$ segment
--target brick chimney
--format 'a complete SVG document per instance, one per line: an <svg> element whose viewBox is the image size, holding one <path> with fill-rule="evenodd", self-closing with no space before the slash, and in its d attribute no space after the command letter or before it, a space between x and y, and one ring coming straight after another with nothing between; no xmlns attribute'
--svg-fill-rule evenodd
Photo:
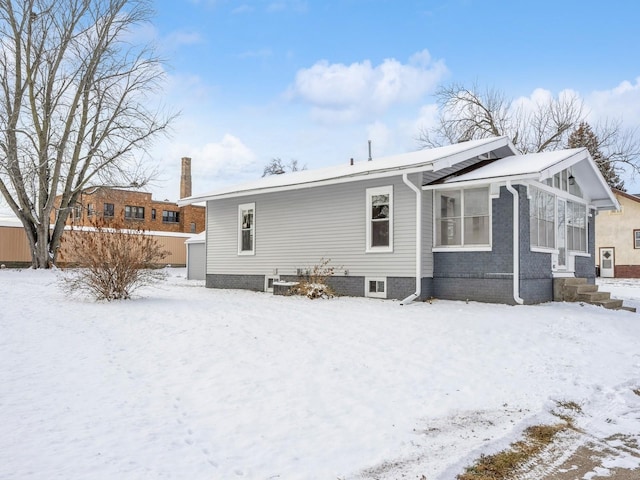
<svg viewBox="0 0 640 480"><path fill-rule="evenodd" d="M181 168L180 191L180 197L181 199L192 195L192 188L191 165L191 158L187 157L183 157L181 160Z"/></svg>

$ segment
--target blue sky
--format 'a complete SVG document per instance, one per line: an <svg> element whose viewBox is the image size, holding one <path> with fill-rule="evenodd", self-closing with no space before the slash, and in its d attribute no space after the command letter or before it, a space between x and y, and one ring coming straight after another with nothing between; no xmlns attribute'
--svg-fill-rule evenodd
<svg viewBox="0 0 640 480"><path fill-rule="evenodd" d="M433 122L435 111L433 94L438 85L454 82L498 88L512 98L556 95L567 89L578 93L590 111L590 120L607 117L622 119L626 126L640 126L640 51L637 34L640 3L632 0L602 2L584 1L388 0L155 0L156 18L142 33L155 39L168 63L168 85L162 100L171 108L182 111L170 140L158 143L153 154L161 169L161 179L150 188L155 198L177 200L180 156L192 156L193 193L201 193L228 184L260 177L265 164L275 156L287 161L294 159L313 168L367 159L367 140L372 139L374 157L416 150L418 129Z"/></svg>

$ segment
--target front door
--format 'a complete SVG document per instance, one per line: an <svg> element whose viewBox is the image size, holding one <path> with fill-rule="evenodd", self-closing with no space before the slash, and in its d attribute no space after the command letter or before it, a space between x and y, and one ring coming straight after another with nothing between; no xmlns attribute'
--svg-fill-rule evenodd
<svg viewBox="0 0 640 480"><path fill-rule="evenodd" d="M614 248L600 248L600 276L606 278L613 278L614 276L615 259L614 258Z"/></svg>

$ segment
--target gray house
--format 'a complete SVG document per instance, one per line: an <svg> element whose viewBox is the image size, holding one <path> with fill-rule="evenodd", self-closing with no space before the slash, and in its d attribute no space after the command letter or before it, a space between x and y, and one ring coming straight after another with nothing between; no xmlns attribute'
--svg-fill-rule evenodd
<svg viewBox="0 0 640 480"><path fill-rule="evenodd" d="M301 272L327 258L337 270L330 283L340 294L397 299L407 302L430 297L508 303L537 303L553 300L553 277L580 276L595 281L594 218L599 209L618 209L618 203L585 148L526 155L519 154L506 137L496 137L324 169L276 175L181 200L182 204L207 201L206 287L268 291L275 280L295 280Z"/></svg>

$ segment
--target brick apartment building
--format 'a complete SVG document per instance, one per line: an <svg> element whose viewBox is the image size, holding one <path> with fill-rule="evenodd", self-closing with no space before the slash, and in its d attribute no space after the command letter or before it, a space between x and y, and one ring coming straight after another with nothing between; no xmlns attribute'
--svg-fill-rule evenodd
<svg viewBox="0 0 640 480"><path fill-rule="evenodd" d="M82 226L91 226L93 221L97 218L103 218L107 221L118 217L124 219L125 225L129 223L145 230L188 233L199 233L205 230L205 206L190 205L179 207L175 202L153 200L151 193L105 187L89 187L82 192L77 203L72 209L67 220L67 225ZM191 196L191 159L185 156L182 160L182 169L180 183L180 198ZM60 204L60 200L56 198L56 205ZM58 212L54 209L53 216Z"/></svg>

